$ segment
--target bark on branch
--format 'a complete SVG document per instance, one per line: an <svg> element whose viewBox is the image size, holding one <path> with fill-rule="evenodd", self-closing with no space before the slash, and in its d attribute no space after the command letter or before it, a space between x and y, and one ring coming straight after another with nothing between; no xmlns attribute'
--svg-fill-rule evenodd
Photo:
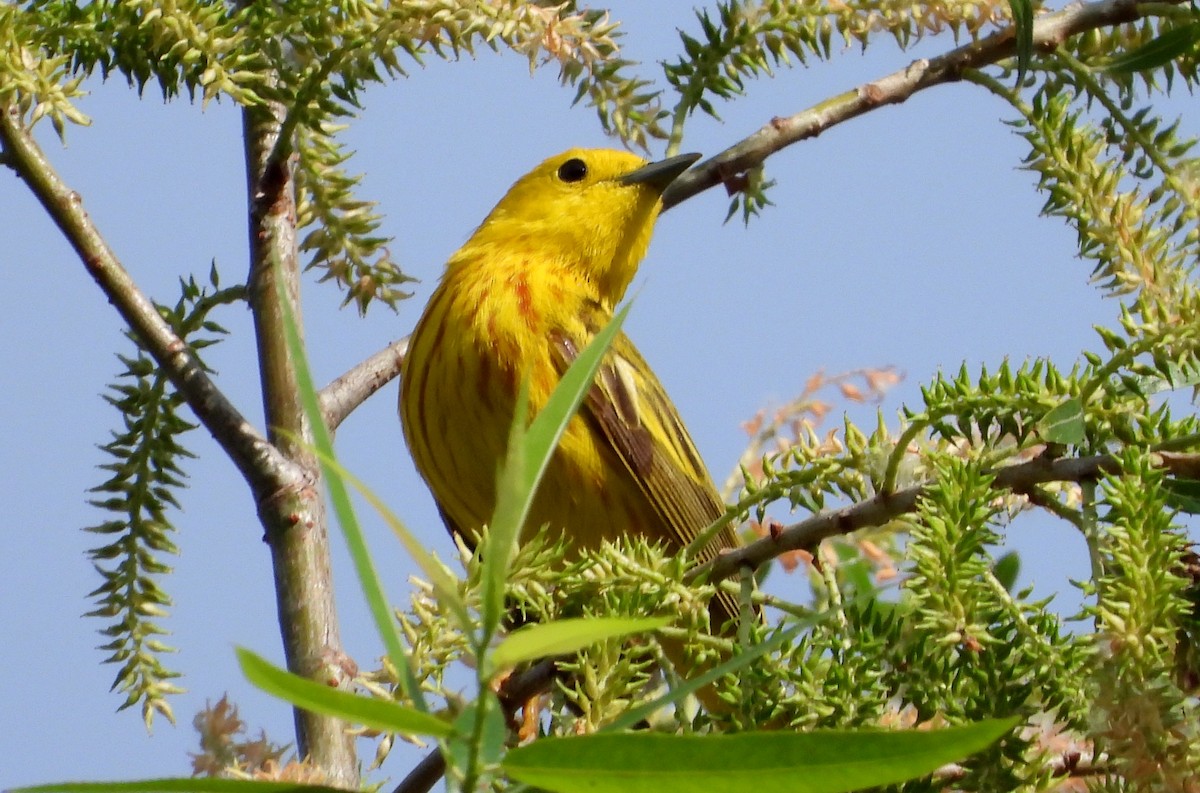
<svg viewBox="0 0 1200 793"><path fill-rule="evenodd" d="M322 414L330 431L334 431L346 417L364 401L399 375L408 346L408 336L392 343L340 376L320 391L319 400Z"/></svg>

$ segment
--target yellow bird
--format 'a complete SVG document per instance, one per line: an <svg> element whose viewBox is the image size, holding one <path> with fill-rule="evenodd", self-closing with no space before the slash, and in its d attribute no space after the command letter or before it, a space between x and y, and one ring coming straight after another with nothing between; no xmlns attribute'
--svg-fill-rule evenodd
<svg viewBox="0 0 1200 793"><path fill-rule="evenodd" d="M490 519L494 505L497 468L503 459L521 379L528 377L532 410L540 410L565 370L614 313L648 248L664 189L700 156L692 154L650 163L623 151L574 149L552 157L518 180L446 266L445 271L413 333L403 367L399 406L408 447L450 530L460 533L477 529ZM527 523L527 531L546 524L567 534L575 548L594 547L603 541L639 534L678 552L724 512L724 507L681 419L656 376L623 333L615 341L578 415L571 421L545 473ZM722 592L713 600L710 611L714 631L737 615L737 600ZM736 544L731 527L725 527L699 556L701 562Z"/></svg>

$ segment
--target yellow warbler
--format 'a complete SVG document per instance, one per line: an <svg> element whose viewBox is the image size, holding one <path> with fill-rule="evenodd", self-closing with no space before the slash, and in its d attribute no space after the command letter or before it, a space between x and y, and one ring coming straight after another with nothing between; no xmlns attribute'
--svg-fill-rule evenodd
<svg viewBox="0 0 1200 793"><path fill-rule="evenodd" d="M591 339L611 318L648 247L664 189L700 156L684 155L649 164L629 152L575 149L550 158L514 184L461 249L453 255L412 335L403 369L399 407L408 446L451 531L475 530L490 519L494 506L496 471L504 458L519 385L527 377L532 410L541 410L561 375ZM623 333L613 345L579 414L571 420L541 482L527 525L533 530L545 524L566 532L576 549L629 535L642 535L678 552L724 512L723 505L683 423L656 376ZM722 592L709 609L715 629L737 614L737 601ZM728 526L699 556L704 561L735 542Z"/></svg>

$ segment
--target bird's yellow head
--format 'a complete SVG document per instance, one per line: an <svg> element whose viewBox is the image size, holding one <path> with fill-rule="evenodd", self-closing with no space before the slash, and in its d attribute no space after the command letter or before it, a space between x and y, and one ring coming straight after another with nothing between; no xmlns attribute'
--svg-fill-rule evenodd
<svg viewBox="0 0 1200 793"><path fill-rule="evenodd" d="M529 258L529 266L567 267L595 289L597 299L611 306L621 299L649 245L653 226L661 208L661 196L666 187L700 156L683 155L651 164L631 153L612 150L573 149L548 159L517 181L480 226L464 249L537 250L538 256Z"/></svg>

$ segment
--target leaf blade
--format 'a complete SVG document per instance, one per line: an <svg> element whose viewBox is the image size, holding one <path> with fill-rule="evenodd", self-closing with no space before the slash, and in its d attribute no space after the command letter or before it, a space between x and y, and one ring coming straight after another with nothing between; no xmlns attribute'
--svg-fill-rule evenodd
<svg viewBox="0 0 1200 793"><path fill-rule="evenodd" d="M722 790L728 793L837 793L900 782L927 774L944 765L982 750L1011 730L1018 722L1017 718L986 720L967 725L931 731L817 731L806 733L756 732L733 735L673 735L624 733L548 738L511 750L504 762L505 771L517 781L566 793L659 793L663 790L685 792Z"/></svg>
<svg viewBox="0 0 1200 793"><path fill-rule="evenodd" d="M501 642L491 654L491 662L495 669L509 668L521 662L562 655L577 651L604 640L656 629L670 624L667 618L642 618L606 617L563 619L548 623L530 625L512 633Z"/></svg>
<svg viewBox="0 0 1200 793"><path fill-rule="evenodd" d="M1042 417L1037 426L1041 436L1046 442L1068 445L1080 445L1086 439L1083 402L1077 397L1071 397L1053 408Z"/></svg>
<svg viewBox="0 0 1200 793"><path fill-rule="evenodd" d="M1200 40L1200 22L1195 22L1171 30L1151 40L1145 44L1116 57L1102 68L1107 72L1120 74L1147 71L1163 66L1195 48Z"/></svg>
<svg viewBox="0 0 1200 793"><path fill-rule="evenodd" d="M356 695L315 682L283 670L244 648L238 648L236 652L243 673L250 682L265 692L310 711L329 715L377 729L411 735L427 735L441 738L449 736L452 730L449 724L425 712L390 702Z"/></svg>
<svg viewBox="0 0 1200 793"><path fill-rule="evenodd" d="M517 541L530 511L537 486L559 441L593 383L604 356L615 339L630 308L628 303L592 340L563 375L544 406L525 430L521 428L527 402L527 385L523 385L515 416L508 457L498 479L496 504L489 528L489 537L481 571L481 608L485 637L493 634L502 617L504 588L508 567Z"/></svg>

